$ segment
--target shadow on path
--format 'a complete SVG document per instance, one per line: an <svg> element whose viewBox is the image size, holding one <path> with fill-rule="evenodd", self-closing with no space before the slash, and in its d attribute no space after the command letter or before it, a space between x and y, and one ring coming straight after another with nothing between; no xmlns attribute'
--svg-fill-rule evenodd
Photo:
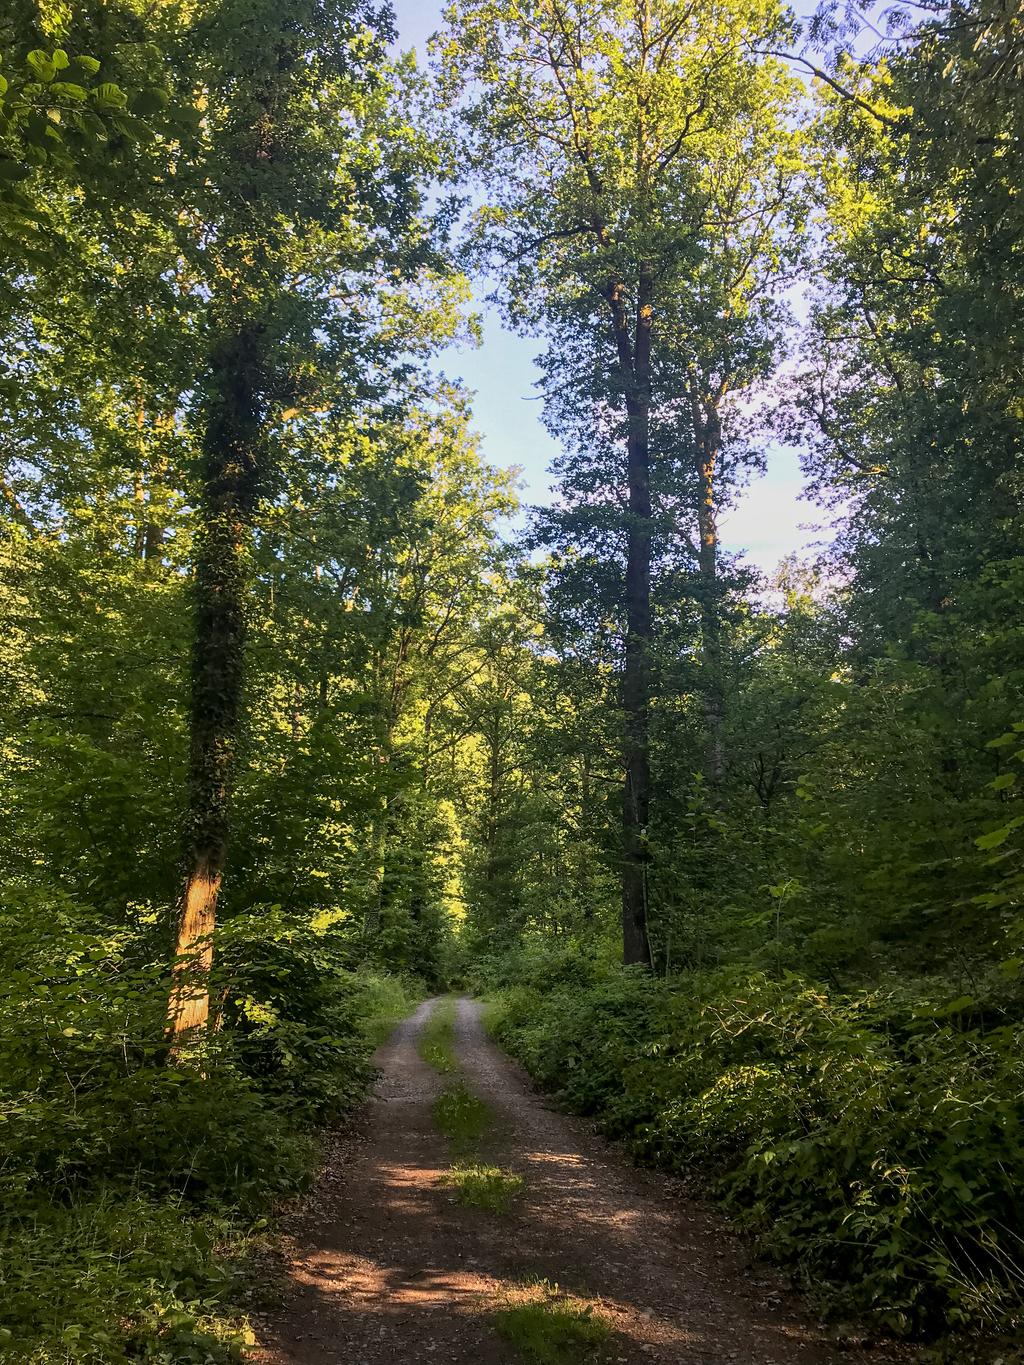
<svg viewBox="0 0 1024 1365"><path fill-rule="evenodd" d="M490 1105L498 1121L487 1154L525 1176L527 1190L512 1214L497 1216L455 1204L440 1180L451 1159L431 1113L445 1080L417 1056L416 1040L437 1002L429 1000L404 1022L375 1058L382 1074L362 1121L362 1139L338 1133L316 1188L290 1229L289 1289L285 1306L268 1323L253 1359L267 1365L416 1365L510 1365L521 1358L495 1333L493 1316L522 1282L545 1279L595 1303L616 1334L595 1359L618 1363L657 1361L670 1365L820 1365L836 1359L855 1365L882 1360L880 1354L834 1353L777 1278L751 1264L742 1246L711 1209L674 1196L664 1180L638 1171L578 1121L554 1112L533 1092L522 1072L485 1037L477 1002L461 998L456 1019L456 1050L467 1084Z"/></svg>

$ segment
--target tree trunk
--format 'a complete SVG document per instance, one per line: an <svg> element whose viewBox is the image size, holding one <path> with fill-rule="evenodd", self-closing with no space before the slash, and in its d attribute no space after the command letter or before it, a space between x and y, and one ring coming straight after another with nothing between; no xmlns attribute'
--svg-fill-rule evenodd
<svg viewBox="0 0 1024 1365"><path fill-rule="evenodd" d="M726 760L724 735L725 697L719 584L718 579L718 540L715 478L721 450L721 424L716 405L712 402L707 404L702 415L700 399L694 391L692 398L698 501L697 507L701 634L704 683L703 689L707 731L707 775L712 788L717 790L724 780Z"/></svg>
<svg viewBox="0 0 1024 1365"><path fill-rule="evenodd" d="M187 823L187 867L168 1016L172 1055L207 1026L217 901L228 848L228 815L244 677L245 603L251 530L266 460L264 422L259 396L261 367L260 329L252 324L239 327L217 350L213 358L211 390L204 444L204 473L194 579L195 625L192 667L190 781Z"/></svg>
<svg viewBox="0 0 1024 1365"><path fill-rule="evenodd" d="M485 882L487 886L490 903L488 908L492 914L500 908L495 903L495 889L498 878L498 850L500 791L501 783L500 718L495 708L491 732L485 736L490 749L488 766L489 774L487 816Z"/></svg>
<svg viewBox="0 0 1024 1365"><path fill-rule="evenodd" d="M191 869L186 886L178 938L169 1011L169 1029L173 1037L172 1048L177 1050L207 1025L209 1014L209 981L213 959L213 933L215 926L216 905L221 881L221 870L199 855Z"/></svg>
<svg viewBox="0 0 1024 1365"><path fill-rule="evenodd" d="M627 416L627 465L628 497L625 655L621 691L624 725L622 832L623 836L622 892L623 961L627 964L651 965L647 925L648 883L647 829L650 801L649 709L651 684L650 653L652 626L650 591L651 579L650 407L651 391L650 369L653 283L648 273L641 270L637 296L635 343L631 342L624 286L615 283L608 291Z"/></svg>
<svg viewBox="0 0 1024 1365"><path fill-rule="evenodd" d="M371 830L371 884L364 919L363 931L364 939L369 942L376 938L381 926L387 870L387 855L389 810L390 800L386 794L381 797L381 805L374 815Z"/></svg>

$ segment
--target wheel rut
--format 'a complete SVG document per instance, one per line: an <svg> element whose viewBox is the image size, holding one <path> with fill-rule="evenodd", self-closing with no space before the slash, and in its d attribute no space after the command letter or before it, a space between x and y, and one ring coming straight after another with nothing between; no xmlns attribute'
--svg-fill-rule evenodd
<svg viewBox="0 0 1024 1365"><path fill-rule="evenodd" d="M251 1357L264 1365L420 1365L436 1361L451 1365L510 1365L524 1359L495 1329L495 1315L523 1285L546 1282L588 1303L613 1332L589 1359L619 1365L655 1361L671 1365L819 1365L839 1360L855 1365L895 1358L880 1351L835 1351L779 1277L755 1262L713 1209L682 1194L675 1182L638 1170L582 1122L557 1112L532 1090L527 1077L485 1035L477 1002L461 998L455 1015L455 1051L465 1085L488 1104L495 1118L485 1155L524 1177L525 1189L509 1213L495 1214L456 1203L443 1179L453 1159L432 1112L446 1080L417 1055L417 1038L439 1002L426 1001L375 1056L381 1078L356 1130L334 1134L314 1191L287 1228L287 1291L282 1309L260 1323L260 1344Z"/></svg>

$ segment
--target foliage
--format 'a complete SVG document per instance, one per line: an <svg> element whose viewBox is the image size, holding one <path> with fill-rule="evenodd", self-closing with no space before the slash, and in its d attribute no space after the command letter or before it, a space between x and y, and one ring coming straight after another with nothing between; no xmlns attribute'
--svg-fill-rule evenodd
<svg viewBox="0 0 1024 1365"><path fill-rule="evenodd" d="M3 918L4 968L11 986L0 1008L0 1114L4 1137L2 1241L5 1247L0 1319L0 1358L18 1362L63 1358L87 1361L229 1359L248 1331L239 1308L246 1247L276 1201L307 1188L315 1155L308 1124L341 1113L361 1096L371 1073L368 1057L377 1020L408 1011L411 999L398 981L346 970L321 935L304 944L294 923L265 944L235 988L247 992L224 1006L238 1015L207 1053L205 1074L163 1066L162 966L145 963L145 934L95 935L76 930L72 906L64 905L46 937L14 913ZM281 981L297 981L313 966L305 992L280 1011ZM231 946L239 952L248 926L242 925Z"/></svg>
<svg viewBox="0 0 1024 1365"><path fill-rule="evenodd" d="M122 1190L109 1190L65 1204L36 1205L6 1223L0 1359L25 1365L60 1360L93 1363L134 1360L204 1364L241 1359L241 1348L252 1339L243 1317L229 1306L239 1287L232 1270L214 1251L227 1240L239 1239L241 1226L215 1214L183 1218L178 1199L156 1202Z"/></svg>
<svg viewBox="0 0 1024 1365"><path fill-rule="evenodd" d="M531 985L514 985L499 994L492 1027L544 1086L627 1142L641 1159L675 1171L710 1170L736 1219L837 1311L869 1314L894 1332L926 1331L948 1326L1019 1327L1021 1266L1019 1251L1024 1216L1015 1175L1022 1159L1020 1027L963 999L926 1003L908 986L841 994L791 974L776 980L735 969L680 976L662 984L628 973L594 969L590 985L539 992Z"/></svg>

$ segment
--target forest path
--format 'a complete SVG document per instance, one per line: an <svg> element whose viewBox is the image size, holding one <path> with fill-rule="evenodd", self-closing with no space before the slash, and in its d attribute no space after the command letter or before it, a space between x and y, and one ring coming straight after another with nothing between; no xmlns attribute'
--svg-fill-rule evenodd
<svg viewBox="0 0 1024 1365"><path fill-rule="evenodd" d="M511 1365L524 1359L495 1329L495 1315L510 1303L545 1297L545 1290L521 1288L546 1280L591 1305L613 1332L589 1357L577 1348L564 1358L622 1365L656 1360L671 1365L778 1365L878 1361L879 1354L831 1348L778 1278L755 1263L713 1210L681 1195L673 1182L638 1170L579 1121L555 1112L532 1090L525 1076L485 1035L478 1003L460 998L455 1021L455 1051L465 1084L491 1108L494 1121L483 1158L521 1174L526 1186L510 1212L499 1215L456 1203L442 1180L453 1158L434 1121L434 1104L450 1080L420 1059L416 1041L438 1002L428 1000L400 1027L375 1057L382 1074L359 1133L336 1134L316 1188L291 1227L286 1302L266 1323L254 1359L266 1365L469 1365Z"/></svg>

